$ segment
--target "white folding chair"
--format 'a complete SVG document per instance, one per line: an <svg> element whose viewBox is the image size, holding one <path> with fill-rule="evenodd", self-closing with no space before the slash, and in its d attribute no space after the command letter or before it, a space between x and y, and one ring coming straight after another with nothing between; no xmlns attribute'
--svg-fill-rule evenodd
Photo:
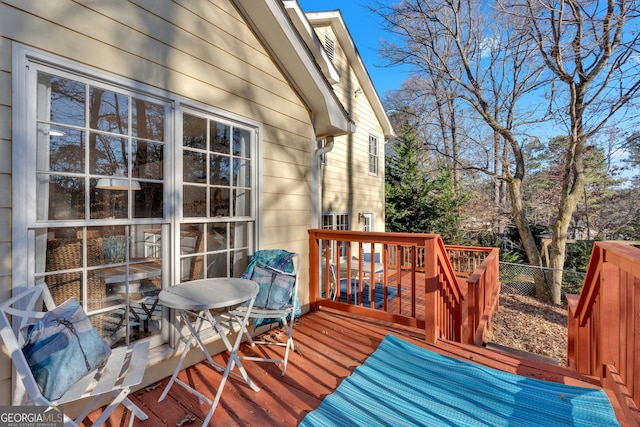
<svg viewBox="0 0 640 427"><path fill-rule="evenodd" d="M297 293L298 283L299 257L298 253L290 253L293 266L293 272L289 272L278 270L267 264L266 265L279 274L293 278L294 282L291 292L291 296L289 301L282 309L272 309L261 307L254 305L248 317L253 320L262 319L276 319L281 322L285 330L287 337L286 342L258 340L254 340L246 327L243 332L247 336L251 346L260 345L273 345L285 347L285 352L282 359L278 359L240 355L240 359L265 362L282 363L282 375L285 376L289 353L291 350L295 350L295 345L292 336L295 315L298 303ZM232 311L233 314L242 318L247 308L245 304ZM261 252L257 251L255 255Z"/></svg>
<svg viewBox="0 0 640 427"><path fill-rule="evenodd" d="M141 382L145 371L149 347L148 341L137 341L132 347L121 347L113 349L109 357L102 367L89 373L79 380L65 393L59 399L50 400L44 396L35 378L22 350L25 340L24 331L27 326L35 323L45 315L42 303L48 312L56 307L46 284L41 284L29 289L6 301L0 305L0 334L13 362L17 374L24 386L29 398L34 405L53 407L87 398L93 398L83 412L74 421L65 414L65 426L78 426L106 395L112 394L114 398L93 425L98 426L103 425L107 419L118 405L122 404L131 411L129 426L132 426L136 417L144 421L149 417L127 397L133 387ZM12 318L13 328L9 320L8 314Z"/></svg>

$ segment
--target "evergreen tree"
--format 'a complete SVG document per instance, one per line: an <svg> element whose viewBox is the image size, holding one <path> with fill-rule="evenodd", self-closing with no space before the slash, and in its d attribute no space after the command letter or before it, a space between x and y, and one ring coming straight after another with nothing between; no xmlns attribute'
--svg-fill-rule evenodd
<svg viewBox="0 0 640 427"><path fill-rule="evenodd" d="M425 164L414 130L409 129L393 142L390 151L386 156L385 182L386 200L386 230L392 232L433 233L440 234L446 243L455 243L459 241L461 235L458 225L460 221L459 208L466 198L457 196L452 176L448 168L442 167L435 178L431 178L426 171Z"/></svg>

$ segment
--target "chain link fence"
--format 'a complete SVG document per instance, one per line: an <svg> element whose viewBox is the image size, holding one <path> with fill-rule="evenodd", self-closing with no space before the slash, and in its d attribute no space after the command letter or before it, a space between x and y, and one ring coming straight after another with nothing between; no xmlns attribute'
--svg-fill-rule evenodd
<svg viewBox="0 0 640 427"><path fill-rule="evenodd" d="M499 262L500 271L501 293L508 294L514 294L535 297L535 290L534 277L538 274L544 274L546 278L550 278L552 269L512 263ZM563 271L563 282L561 292L564 301L564 294L580 294L586 273L567 270Z"/></svg>

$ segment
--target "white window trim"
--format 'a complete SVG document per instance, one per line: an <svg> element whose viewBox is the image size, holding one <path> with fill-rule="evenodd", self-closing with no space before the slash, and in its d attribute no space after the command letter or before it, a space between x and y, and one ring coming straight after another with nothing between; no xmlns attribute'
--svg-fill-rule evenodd
<svg viewBox="0 0 640 427"><path fill-rule="evenodd" d="M146 85L134 80L126 78L18 43L13 42L12 47L12 247L12 290L14 294L32 286L35 267L35 249L32 244L34 237L30 229L35 223L36 193L28 190L35 188L36 163L32 161L36 140L36 127L30 125L35 118L31 112L35 110L37 87L28 83L32 73L24 72L36 63L60 73L96 83L100 83L129 92L159 100L170 105L171 111L167 113L166 131L165 180L165 217L158 219L139 219L139 223L172 223L174 232L179 233L179 220L175 206L179 206L181 192L173 190L178 188L175 174L174 147L181 145L176 143L181 132L176 120L181 116L175 110L184 106L201 110L224 119L255 129L256 141L252 142L255 149L255 161L252 183L254 189L252 213L254 219L253 242L249 242L250 248L259 248L262 240L263 202L262 188L263 160L263 126L261 122ZM166 346L161 346L152 352L151 364L163 360L174 351ZM76 221L56 222L56 226L75 226ZM177 283L178 269L172 268L171 283ZM175 255L176 238L172 235L171 260Z"/></svg>
<svg viewBox="0 0 640 427"><path fill-rule="evenodd" d="M380 176L380 139L377 135L369 134L367 142L368 152L368 171L369 175L374 176ZM371 142L374 138L376 142L375 153L371 152ZM371 165L372 159L375 159L375 172L371 170Z"/></svg>

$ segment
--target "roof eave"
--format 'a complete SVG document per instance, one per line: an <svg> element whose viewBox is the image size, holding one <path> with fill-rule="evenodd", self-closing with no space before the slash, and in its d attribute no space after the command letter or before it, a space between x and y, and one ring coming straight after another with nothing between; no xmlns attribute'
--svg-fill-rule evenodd
<svg viewBox="0 0 640 427"><path fill-rule="evenodd" d="M310 50L293 24L284 8L281 0L232 0L238 9L264 45L296 91L311 111L317 137L343 135L353 132L353 122L336 96L330 84L324 76Z"/></svg>
<svg viewBox="0 0 640 427"><path fill-rule="evenodd" d="M310 12L305 15L312 26L327 24L332 25L334 32L352 67L362 87L361 88L367 97L382 128L386 140L397 137L384 108L369 74L366 68L341 15L340 11L327 11L325 12Z"/></svg>

